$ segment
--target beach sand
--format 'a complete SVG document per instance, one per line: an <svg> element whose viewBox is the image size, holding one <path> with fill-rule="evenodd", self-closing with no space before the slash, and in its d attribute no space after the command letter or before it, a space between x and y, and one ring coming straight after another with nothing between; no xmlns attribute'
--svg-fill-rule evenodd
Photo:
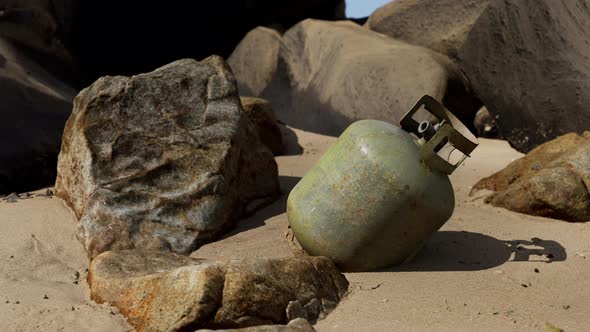
<svg viewBox="0 0 590 332"><path fill-rule="evenodd" d="M568 332L586 330L590 322L590 224L566 222L524 215L485 205L482 192L470 197L471 186L480 179L499 170L521 155L503 141L481 139L480 144L471 157L451 177L456 196L455 213L448 223L434 235L412 263L384 271L365 273L347 273L345 277L351 282L349 294L329 316L315 325L317 331L545 331L547 322ZM12 203L0 202L0 331L125 331L131 329L115 308L91 303L84 275L89 262L82 246L75 238L76 222L74 216L61 200L41 195L44 191L39 191L35 197ZM244 221L220 241L202 247L192 255L216 261L245 257L283 257L292 255L285 240L285 233L288 223L285 211L286 197L289 191L336 139L293 129L304 152L300 152L292 138L289 142L289 155L277 157L283 194L280 200Z"/></svg>

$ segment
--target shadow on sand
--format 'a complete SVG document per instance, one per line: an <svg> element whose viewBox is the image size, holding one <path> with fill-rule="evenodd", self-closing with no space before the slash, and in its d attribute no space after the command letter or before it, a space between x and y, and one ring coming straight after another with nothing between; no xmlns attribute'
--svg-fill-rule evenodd
<svg viewBox="0 0 590 332"><path fill-rule="evenodd" d="M513 240L509 241L499 240L493 237L477 233L461 231L439 231L433 235L424 247L411 262L392 268L384 270L387 271L475 271L493 268L508 262L542 262L549 263L557 261L565 261L567 257L565 248L556 241L534 238L530 240Z"/></svg>
<svg viewBox="0 0 590 332"><path fill-rule="evenodd" d="M301 177L283 176L279 176L279 180L281 189L281 195L277 200L268 206L258 211L248 218L240 221L232 230L221 238L227 238L242 232L263 226L265 225L265 221L278 215L285 213L288 195L294 187L301 179Z"/></svg>

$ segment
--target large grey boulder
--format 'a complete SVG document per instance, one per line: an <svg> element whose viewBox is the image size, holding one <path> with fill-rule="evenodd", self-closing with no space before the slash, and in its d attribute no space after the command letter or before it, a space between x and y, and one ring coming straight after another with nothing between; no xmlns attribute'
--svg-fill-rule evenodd
<svg viewBox="0 0 590 332"><path fill-rule="evenodd" d="M345 294L348 288L348 282L329 259L322 257L238 260L227 262L210 262L169 253L149 251L126 250L118 252L104 252L91 262L88 279L91 290L91 298L98 303L107 302L118 308L137 331L174 331L203 328L236 328L261 325L284 324L299 318L315 320L331 311ZM293 306L299 306L298 316L293 314Z"/></svg>
<svg viewBox="0 0 590 332"><path fill-rule="evenodd" d="M254 29L238 46L229 60L240 86L240 92L268 99L272 104L278 119L292 126L329 135L338 135L353 121L369 118L398 123L401 118L423 95L428 94L444 102L446 106L467 123L471 123L480 104L470 95L467 80L455 64L443 55L372 32L351 22L329 22L314 20L305 20L287 31L282 37L266 29Z"/></svg>
<svg viewBox="0 0 590 332"><path fill-rule="evenodd" d="M66 84L45 70L43 66L37 63L28 51L3 38L0 38L0 116L3 120L0 124L0 194L7 194L14 191L23 191L37 189L54 183L56 172L55 167L60 146L60 140L65 122L71 112L72 104L76 92Z"/></svg>
<svg viewBox="0 0 590 332"><path fill-rule="evenodd" d="M567 134L539 146L523 157L513 162L500 171L478 182L474 187L473 192L483 189L492 190L493 194L486 198L486 202L514 211L527 214L559 219L574 222L590 221L590 132L585 132L582 137L574 133Z"/></svg>
<svg viewBox="0 0 590 332"><path fill-rule="evenodd" d="M475 90L492 115L496 117L500 135L507 139L513 147L522 152L527 152L539 145L566 133L587 130L590 123L590 96L587 92L590 88L590 42L590 2L586 0L493 0L488 6L474 25L459 54L461 65L472 83Z"/></svg>
<svg viewBox="0 0 590 332"><path fill-rule="evenodd" d="M243 213L272 199L279 193L277 167L272 154L260 141L253 127L242 110L233 76L221 58L214 56L200 62L187 59L174 62L150 73L129 77L103 77L81 92L75 99L73 113L67 121L58 162L58 174L56 182L56 195L64 199L80 220L78 235L91 257L108 250L138 248L164 250L187 254L202 244L214 239L235 222Z"/></svg>
<svg viewBox="0 0 590 332"><path fill-rule="evenodd" d="M461 47L474 23L486 7L490 0L396 0L385 5L376 10L368 19L366 27L372 30L412 44L422 46L447 55L456 59L458 51Z"/></svg>

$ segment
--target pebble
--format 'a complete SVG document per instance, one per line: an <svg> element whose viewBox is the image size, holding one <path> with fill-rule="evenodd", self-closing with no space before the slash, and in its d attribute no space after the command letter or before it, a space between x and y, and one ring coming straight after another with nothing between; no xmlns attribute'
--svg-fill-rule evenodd
<svg viewBox="0 0 590 332"><path fill-rule="evenodd" d="M11 194L7 196L2 199L4 202L11 203L15 203L17 202L19 198L16 193L11 193Z"/></svg>

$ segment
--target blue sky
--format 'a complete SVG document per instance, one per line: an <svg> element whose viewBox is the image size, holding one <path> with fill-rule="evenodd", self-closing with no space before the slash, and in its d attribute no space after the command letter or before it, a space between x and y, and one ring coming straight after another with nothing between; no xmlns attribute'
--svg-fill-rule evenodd
<svg viewBox="0 0 590 332"><path fill-rule="evenodd" d="M357 18L369 16L374 10L391 1L389 0L346 0L346 11L347 17Z"/></svg>

